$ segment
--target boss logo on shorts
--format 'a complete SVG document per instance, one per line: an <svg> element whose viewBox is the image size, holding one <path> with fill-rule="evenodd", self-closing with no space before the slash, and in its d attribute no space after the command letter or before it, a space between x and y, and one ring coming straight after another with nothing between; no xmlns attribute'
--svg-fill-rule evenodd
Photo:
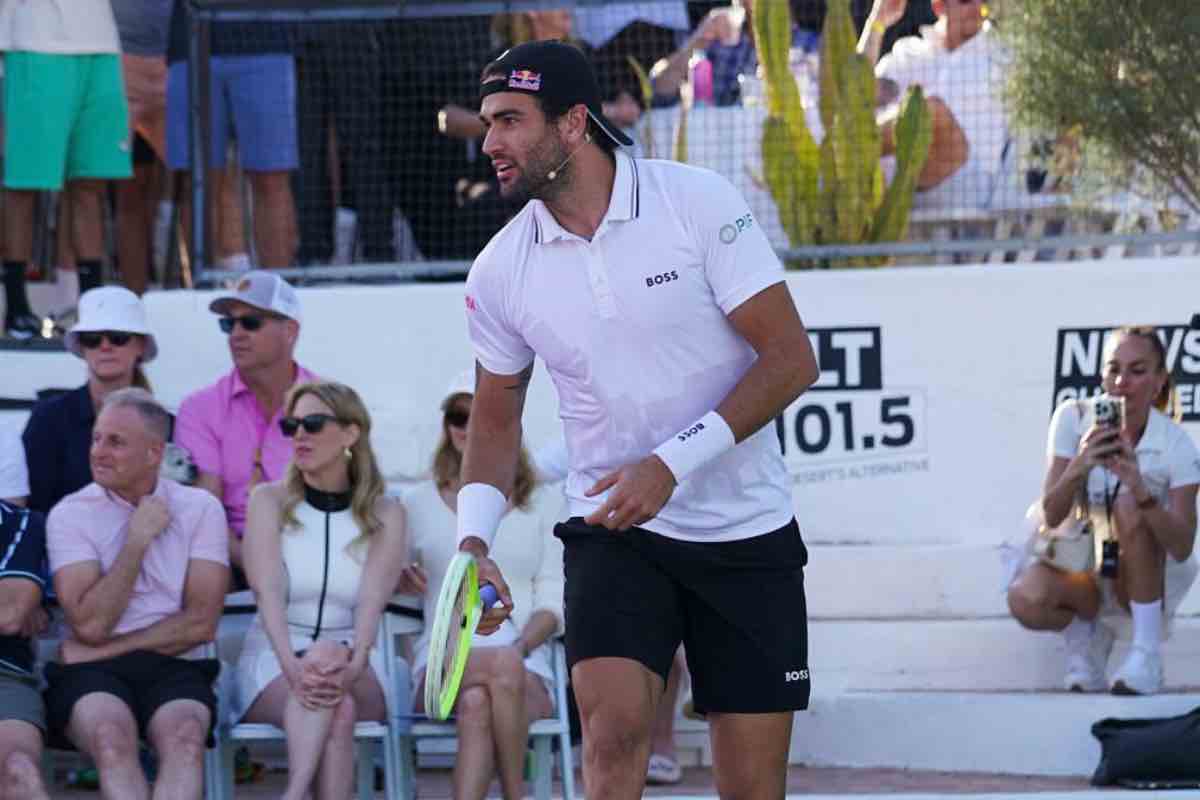
<svg viewBox="0 0 1200 800"><path fill-rule="evenodd" d="M785 683L808 681L809 679L809 669L803 669L801 670L793 670L785 672Z"/></svg>
<svg viewBox="0 0 1200 800"><path fill-rule="evenodd" d="M671 270L671 271L652 276L646 276L645 281L647 287L652 287L679 280L679 276L677 270Z"/></svg>

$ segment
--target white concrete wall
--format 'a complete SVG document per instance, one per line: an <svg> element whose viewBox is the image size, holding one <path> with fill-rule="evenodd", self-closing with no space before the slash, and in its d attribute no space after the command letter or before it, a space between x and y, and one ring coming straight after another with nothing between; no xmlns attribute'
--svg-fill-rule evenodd
<svg viewBox="0 0 1200 800"><path fill-rule="evenodd" d="M1082 721L1112 711L1106 698L1068 698L1075 705L1041 716L1044 736L1006 754L1003 737L984 735L989 725L1027 724L1045 707L1023 692L1056 688L1063 662L1059 636L1023 632L1005 613L998 545L1020 535L1023 511L1039 492L1055 368L1055 340L1060 328L1108 327L1123 323L1183 324L1197 308L1200 280L1193 259L797 273L788 278L799 308L810 329L880 328L881 386L865 390L827 358L825 386L840 377L841 388L811 392L785 414L797 514L811 548L808 593L815 712L799 718L793 756L808 763L861 764L1082 774L1092 756ZM384 469L394 481L412 480L422 474L437 436L438 404L451 377L470 364L459 284L301 289L305 315L298 357L308 368L358 388L372 409ZM230 367L223 337L207 307L212 293L170 292L147 295L146 302L162 355L148 370L159 396L171 407ZM83 366L69 354L0 352L1 396L30 397L40 387L78 385ZM1200 686L1200 593L1194 591L1184 604L1166 651L1168 684L1176 691ZM838 403L850 403L855 424L854 450L845 451L840 428L820 452L800 454L793 434L799 408L819 404L838 425ZM556 392L540 366L526 408L527 441L536 446L557 437ZM907 396L915 430L911 444L865 451L864 437L896 432L878 419L883 398ZM1175 694L1128 709L1178 713L1198 703L1196 696ZM1171 358L1198 374L1200 361L1180 341ZM1071 740L1071 757L1056 754L1043 738Z"/></svg>

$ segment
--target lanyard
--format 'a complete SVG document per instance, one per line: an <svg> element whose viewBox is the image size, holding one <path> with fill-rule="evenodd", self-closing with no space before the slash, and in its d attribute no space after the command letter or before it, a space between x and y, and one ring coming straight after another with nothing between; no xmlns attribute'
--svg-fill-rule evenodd
<svg viewBox="0 0 1200 800"><path fill-rule="evenodd" d="M1107 487L1108 475L1106 470L1105 477L1105 491L1104 495L1107 525L1106 535L1110 538L1115 538L1111 535L1113 530L1112 523L1112 515L1115 499L1121 487L1121 481L1119 478L1110 495Z"/></svg>

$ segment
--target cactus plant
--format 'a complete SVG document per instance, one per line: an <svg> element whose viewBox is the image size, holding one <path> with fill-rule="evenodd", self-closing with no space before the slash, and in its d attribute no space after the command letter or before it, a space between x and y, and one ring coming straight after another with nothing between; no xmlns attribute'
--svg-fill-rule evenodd
<svg viewBox="0 0 1200 800"><path fill-rule="evenodd" d="M885 188L880 162L881 140L875 120L876 87L873 66L856 49L854 27L847 0L831 2L824 22L819 69L819 109L824 135L819 146L808 129L798 87L790 70L791 20L788 0L759 0L753 16L757 50L767 91L767 113L762 138L763 177L778 207L781 225L793 246L816 244L855 244L901 240L906 234L913 193L932 141L932 120L919 87L911 87L904 97L895 130L897 168L891 184ZM850 259L853 266L886 263L884 258Z"/></svg>

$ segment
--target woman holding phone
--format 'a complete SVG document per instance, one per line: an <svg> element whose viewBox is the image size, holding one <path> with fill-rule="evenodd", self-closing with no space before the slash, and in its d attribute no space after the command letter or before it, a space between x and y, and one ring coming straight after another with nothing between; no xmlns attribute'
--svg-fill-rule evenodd
<svg viewBox="0 0 1200 800"><path fill-rule="evenodd" d="M349 387L335 383L305 383L291 390L280 428L293 442L294 455L283 480L258 485L249 501L244 549L245 569L259 611L244 642L237 668L236 717L247 722L274 724L286 732L289 772L283 800L341 800L352 793L355 765L353 729L357 721L386 719L386 697L381 681L388 675L379 644L380 620L409 552L405 516L401 503L389 498L370 440L371 418L361 398Z"/></svg>
<svg viewBox="0 0 1200 800"><path fill-rule="evenodd" d="M1116 540L1106 553L1104 575L1093 571L1065 572L1032 558L1019 573L1008 590L1008 604L1015 618L1028 629L1063 631L1068 655L1065 686L1069 691L1111 691L1116 694L1154 694L1164 685L1161 649L1164 616L1172 614L1197 574L1193 553L1197 526L1196 500L1200 474L1200 455L1188 434L1171 416L1173 389L1162 342L1152 327L1123 327L1111 332L1104 347L1102 388L1109 398L1099 405L1124 408L1113 425L1095 401L1068 401L1059 407L1052 418L1048 440L1048 463L1040 506L1041 521L1048 528L1057 528L1086 496L1086 512L1097 535ZM1115 635L1099 618L1109 610L1128 612L1132 619L1132 644L1127 657L1108 680L1105 671Z"/></svg>

